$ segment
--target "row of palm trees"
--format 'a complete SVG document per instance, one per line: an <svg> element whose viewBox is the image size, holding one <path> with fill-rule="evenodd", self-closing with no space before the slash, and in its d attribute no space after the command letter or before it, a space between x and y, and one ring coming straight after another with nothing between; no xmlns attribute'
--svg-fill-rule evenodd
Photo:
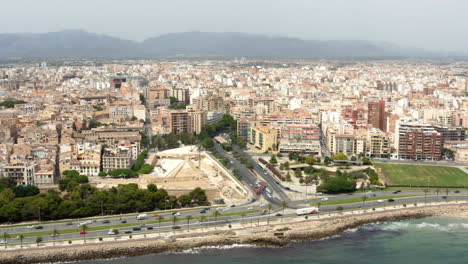
<svg viewBox="0 0 468 264"><path fill-rule="evenodd" d="M89 228L87 225L82 225L80 228L81 233L83 236L84 243L86 243L86 235ZM159 236L161 231L161 223L166 219L161 215L157 215ZM51 234L53 241L53 245L55 245L55 241L56 237L60 235L60 232L56 229L54 229ZM267 207L268 212L267 223L268 225L270 222L270 215L273 208L272 204L268 204ZM283 211L281 222L284 216L284 211L288 208L288 204L283 200L280 205ZM4 232L3 235L4 245L6 249L7 246L7 240L11 237L7 232ZM188 215L184 218L187 222L187 228L190 232L190 221L194 218L190 215ZM175 214L172 218L173 229L175 234L176 224L179 220ZM214 210L212 217L214 217L216 223L221 214L218 210ZM17 238L19 239L22 249L23 245L24 235L21 234ZM204 215L200 217L200 222L202 223L208 218ZM241 213L242 221L240 222L244 222L244 219L247 214L244 212ZM36 242L39 245L42 241L42 237L37 237ZM117 229L113 229L113 233L118 236L119 232ZM215 227L216 230L216 224Z"/></svg>

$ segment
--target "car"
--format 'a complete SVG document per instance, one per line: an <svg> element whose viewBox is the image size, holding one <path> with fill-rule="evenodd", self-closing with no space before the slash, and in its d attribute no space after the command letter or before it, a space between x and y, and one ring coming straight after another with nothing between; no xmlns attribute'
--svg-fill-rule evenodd
<svg viewBox="0 0 468 264"><path fill-rule="evenodd" d="M254 210L254 208L252 207L248 207L247 210Z"/></svg>
<svg viewBox="0 0 468 264"><path fill-rule="evenodd" d="M107 224L111 222L108 220L103 220L102 222L103 224Z"/></svg>
<svg viewBox="0 0 468 264"><path fill-rule="evenodd" d="M2 240L4 239L0 240L0 244L8 244L8 241L6 240Z"/></svg>
<svg viewBox="0 0 468 264"><path fill-rule="evenodd" d="M149 226L145 228L147 228L147 230L151 230L155 229L151 226Z"/></svg>
<svg viewBox="0 0 468 264"><path fill-rule="evenodd" d="M279 216L278 217L283 215L281 213L277 213L276 215L275 213L275 216Z"/></svg>
<svg viewBox="0 0 468 264"><path fill-rule="evenodd" d="M125 220L121 220L121 223L127 223L127 221Z"/></svg>
<svg viewBox="0 0 468 264"><path fill-rule="evenodd" d="M322 201L328 201L330 199L326 197L325 197L320 200Z"/></svg>
<svg viewBox="0 0 468 264"><path fill-rule="evenodd" d="M109 229L108 233L106 234L111 235L115 235L116 234L114 229Z"/></svg>
<svg viewBox="0 0 468 264"><path fill-rule="evenodd" d="M373 197L374 197L378 196L375 194L370 195Z"/></svg>
<svg viewBox="0 0 468 264"><path fill-rule="evenodd" d="M142 229L139 227L133 227L132 230L135 231L139 231Z"/></svg>
<svg viewBox="0 0 468 264"><path fill-rule="evenodd" d="M447 196L442 196L443 199L447 199Z"/></svg>
<svg viewBox="0 0 468 264"><path fill-rule="evenodd" d="M323 195L323 193L321 192L317 192L316 195Z"/></svg>
<svg viewBox="0 0 468 264"><path fill-rule="evenodd" d="M292 190L288 187L283 188L285 189L288 190Z"/></svg>
<svg viewBox="0 0 468 264"><path fill-rule="evenodd" d="M68 222L64 224L68 226L73 225L73 223L72 222Z"/></svg>
<svg viewBox="0 0 468 264"><path fill-rule="evenodd" d="M393 194L398 194L398 191L394 191L394 192L391 193Z"/></svg>
<svg viewBox="0 0 468 264"><path fill-rule="evenodd" d="M353 195L353 193L347 193L347 195Z"/></svg>
<svg viewBox="0 0 468 264"><path fill-rule="evenodd" d="M52 237L57 237L60 235L58 233L54 233L54 234L49 235Z"/></svg>
<svg viewBox="0 0 468 264"><path fill-rule="evenodd" d="M376 201L379 203L382 203L386 201L382 199L380 199Z"/></svg>
<svg viewBox="0 0 468 264"><path fill-rule="evenodd" d="M172 226L172 229L181 229L181 227L179 226Z"/></svg>
<svg viewBox="0 0 468 264"><path fill-rule="evenodd" d="M199 212L202 214L206 213L206 210L204 209Z"/></svg>
<svg viewBox="0 0 468 264"><path fill-rule="evenodd" d="M131 234L133 232L131 230L127 230L123 232L126 234Z"/></svg>
<svg viewBox="0 0 468 264"><path fill-rule="evenodd" d="M460 191L459 190L455 190L454 193L460 193Z"/></svg>
<svg viewBox="0 0 468 264"><path fill-rule="evenodd" d="M83 235L88 234L88 232L84 231L82 231L78 234Z"/></svg>
<svg viewBox="0 0 468 264"><path fill-rule="evenodd" d="M388 198L388 202L395 202L395 200L390 198L389 200Z"/></svg>
<svg viewBox="0 0 468 264"><path fill-rule="evenodd" d="M260 204L260 207L265 207L267 205L263 204Z"/></svg>
<svg viewBox="0 0 468 264"><path fill-rule="evenodd" d="M34 226L34 229L43 229L43 226L39 225L38 226Z"/></svg>
<svg viewBox="0 0 468 264"><path fill-rule="evenodd" d="M237 207L235 206L237 205L234 204L230 205L230 207Z"/></svg>
<svg viewBox="0 0 468 264"><path fill-rule="evenodd" d="M263 211L262 213L261 211L261 215L266 215L266 212Z"/></svg>
<svg viewBox="0 0 468 264"><path fill-rule="evenodd" d="M280 183L277 181L274 182L279 185Z"/></svg>
<svg viewBox="0 0 468 264"><path fill-rule="evenodd" d="M173 212L172 215L175 216L180 216L180 213L178 212Z"/></svg>

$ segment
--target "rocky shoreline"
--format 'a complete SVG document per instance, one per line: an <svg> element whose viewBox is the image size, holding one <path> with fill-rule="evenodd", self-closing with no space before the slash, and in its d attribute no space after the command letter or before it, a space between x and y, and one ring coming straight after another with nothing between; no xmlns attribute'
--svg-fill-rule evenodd
<svg viewBox="0 0 468 264"><path fill-rule="evenodd" d="M250 233L243 234L242 229L225 231L214 231L203 233L176 236L172 239L163 239L151 238L80 245L51 247L6 251L0 252L0 264L52 263L57 262L128 257L165 252L177 252L201 247L222 246L241 244L260 246L280 247L287 246L296 241L316 240L330 237L341 234L347 230L368 224L438 216L462 216L468 213L468 205L455 204L451 205L420 207L402 209L334 217L324 219L306 220L292 223L269 226L268 232L254 234ZM283 232L277 230L286 227L291 229Z"/></svg>

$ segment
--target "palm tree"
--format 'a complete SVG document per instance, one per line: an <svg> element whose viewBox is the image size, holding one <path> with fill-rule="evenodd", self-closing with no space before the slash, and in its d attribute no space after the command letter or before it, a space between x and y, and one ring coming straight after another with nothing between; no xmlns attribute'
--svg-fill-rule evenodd
<svg viewBox="0 0 468 264"><path fill-rule="evenodd" d="M188 215L186 216L187 224L188 231L190 231L190 220L194 218L190 215Z"/></svg>
<svg viewBox="0 0 468 264"><path fill-rule="evenodd" d="M318 202L317 205L317 213L319 219L320 216L320 210L321 202Z"/></svg>
<svg viewBox="0 0 468 264"><path fill-rule="evenodd" d="M245 214L247 213L243 212L241 214L241 224L243 224L245 216L247 215Z"/></svg>
<svg viewBox="0 0 468 264"><path fill-rule="evenodd" d="M38 248L39 246L39 245L43 240L43 238L39 236L40 237L36 237L36 241Z"/></svg>
<svg viewBox="0 0 468 264"><path fill-rule="evenodd" d="M270 214L272 209L272 205L270 204L269 203L267 207L268 211L267 223L269 226Z"/></svg>
<svg viewBox="0 0 468 264"><path fill-rule="evenodd" d="M200 217L200 223L203 223L206 219L206 215L205 217L204 215ZM202 227L202 231L204 227L204 226L203 224Z"/></svg>
<svg viewBox="0 0 468 264"><path fill-rule="evenodd" d="M59 231L56 229L54 229L52 233L53 240L53 244L55 247L55 241L56 235L57 237L59 235Z"/></svg>
<svg viewBox="0 0 468 264"><path fill-rule="evenodd" d="M158 224L158 231L160 237L161 229L161 223L164 219L164 216L160 215L157 216Z"/></svg>
<svg viewBox="0 0 468 264"><path fill-rule="evenodd" d="M83 235L84 239L84 243L86 243L86 232L87 234L88 226L86 225L82 225L81 227L81 231Z"/></svg>
<svg viewBox="0 0 468 264"><path fill-rule="evenodd" d="M117 240L119 232L119 230L118 229L114 229L112 230L115 235L115 240Z"/></svg>
<svg viewBox="0 0 468 264"><path fill-rule="evenodd" d="M24 235L20 234L20 236L19 234L17 238L21 241L20 242L21 248L23 248L23 243Z"/></svg>
<svg viewBox="0 0 468 264"><path fill-rule="evenodd" d="M218 210L214 210L213 215L215 218L215 228L216 230L216 225L217 219L221 214Z"/></svg>
<svg viewBox="0 0 468 264"><path fill-rule="evenodd" d="M427 195L429 191L428 189L424 189L425 197L425 203L427 203Z"/></svg>
<svg viewBox="0 0 468 264"><path fill-rule="evenodd" d="M7 239L11 237L10 236L7 232L4 232L3 235L4 245L6 249L7 247Z"/></svg>
<svg viewBox="0 0 468 264"><path fill-rule="evenodd" d="M173 227L173 232L175 235L175 225L178 220L177 216L174 215L172 219Z"/></svg>
<svg viewBox="0 0 468 264"><path fill-rule="evenodd" d="M365 206L365 201L366 201L368 197L365 195L363 197L362 195L363 207Z"/></svg>
<svg viewBox="0 0 468 264"><path fill-rule="evenodd" d="M286 208L288 208L288 205L286 201L281 201L281 205L283 212L281 219L281 221L283 221L284 213Z"/></svg>

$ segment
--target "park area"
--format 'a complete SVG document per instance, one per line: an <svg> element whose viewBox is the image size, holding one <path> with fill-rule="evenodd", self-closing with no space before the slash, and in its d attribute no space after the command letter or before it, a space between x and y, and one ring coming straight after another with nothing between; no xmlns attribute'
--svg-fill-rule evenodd
<svg viewBox="0 0 468 264"><path fill-rule="evenodd" d="M387 185L417 186L444 186L463 187L468 186L468 175L459 168L444 166L420 165L392 164L378 163L374 163L374 166L381 169Z"/></svg>

